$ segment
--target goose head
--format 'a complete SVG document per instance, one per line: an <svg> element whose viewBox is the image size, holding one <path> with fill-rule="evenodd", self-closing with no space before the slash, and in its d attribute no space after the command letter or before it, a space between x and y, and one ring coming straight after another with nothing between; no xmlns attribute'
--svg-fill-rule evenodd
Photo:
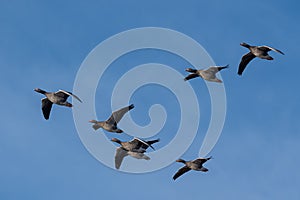
<svg viewBox="0 0 300 200"><path fill-rule="evenodd" d="M188 68L186 68L185 71L193 73L196 73L198 71L196 69Z"/></svg>
<svg viewBox="0 0 300 200"><path fill-rule="evenodd" d="M35 88L34 91L39 93L44 94L47 92L39 88Z"/></svg>
<svg viewBox="0 0 300 200"><path fill-rule="evenodd" d="M178 160L175 161L177 162L186 163L186 161L182 159L178 159Z"/></svg>
<svg viewBox="0 0 300 200"><path fill-rule="evenodd" d="M95 120L89 120L90 123L97 123L97 121Z"/></svg>
<svg viewBox="0 0 300 200"><path fill-rule="evenodd" d="M244 42L240 43L241 46L248 48L250 47L250 45Z"/></svg>
<svg viewBox="0 0 300 200"><path fill-rule="evenodd" d="M116 138L112 138L111 141L114 142L121 144L121 141L120 140Z"/></svg>

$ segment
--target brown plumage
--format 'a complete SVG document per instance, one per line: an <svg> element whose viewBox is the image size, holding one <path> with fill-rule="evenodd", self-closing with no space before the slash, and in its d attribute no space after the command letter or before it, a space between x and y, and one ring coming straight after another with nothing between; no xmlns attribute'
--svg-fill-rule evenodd
<svg viewBox="0 0 300 200"><path fill-rule="evenodd" d="M203 164L207 161L211 159L213 157L209 157L207 158L199 158L192 161L186 161L182 159L175 160L177 161L175 162L180 162L185 164L185 166L181 168L177 171L173 177L174 181L175 180L182 175L187 172L191 170L201 171L203 172L207 172L208 170L207 168L203 167Z"/></svg>
<svg viewBox="0 0 300 200"><path fill-rule="evenodd" d="M270 51L274 51L283 55L285 54L281 51L277 49L267 46L252 46L246 43L241 43L240 45L245 47L249 49L250 52L244 55L243 56L239 65L238 71L238 75L242 75L242 74L246 67L249 63L252 60L256 57L263 59L269 60L273 60L273 58L267 53Z"/></svg>

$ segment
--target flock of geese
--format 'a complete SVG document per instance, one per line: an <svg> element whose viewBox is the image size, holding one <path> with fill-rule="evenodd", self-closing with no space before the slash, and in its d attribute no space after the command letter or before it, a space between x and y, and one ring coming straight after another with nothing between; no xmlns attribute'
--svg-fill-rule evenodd
<svg viewBox="0 0 300 200"><path fill-rule="evenodd" d="M145 153L149 147L154 150L153 144L159 142L159 139L146 141L138 138L135 138L130 141L124 142L116 138L112 138L111 141L119 144L121 146L116 149L115 160L115 168L119 169L124 158L129 155L135 158L149 160L150 158ZM67 102L68 97L71 96L81 102L80 98L70 92L62 90L55 92L47 92L41 89L37 88L33 90L46 96L46 97L42 99L42 112L45 119L48 120L50 115L51 109L53 104L69 107L73 106L71 103ZM238 68L238 75L242 75L249 62L256 57L268 60L274 60L268 53L270 51L274 51L284 55L284 53L277 49L267 46L252 46L242 42L240 45L249 49L249 52L243 56ZM117 126L124 115L129 111L134 108L133 104L130 105L113 112L109 118L104 121L91 120L88 122L93 123L92 127L96 130L100 128L104 129L106 131L114 133L122 133L123 131ZM228 68L228 65L224 66L213 66L206 69L199 70L190 68L185 69L190 74L183 79L186 81L198 77L202 78L205 80L219 83L223 82L216 77L216 73L224 69ZM209 170L202 165L207 161L211 159L211 157L206 158L200 158L190 161L186 161L182 159L175 160L176 162L180 162L186 165L178 170L173 177L174 181L183 174L191 170L206 172Z"/></svg>

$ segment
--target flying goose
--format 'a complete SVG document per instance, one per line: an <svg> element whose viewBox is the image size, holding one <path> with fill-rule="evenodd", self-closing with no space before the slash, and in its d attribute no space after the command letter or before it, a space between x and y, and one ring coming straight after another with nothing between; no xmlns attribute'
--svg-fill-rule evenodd
<svg viewBox="0 0 300 200"><path fill-rule="evenodd" d="M121 145L121 146L116 149L115 158L115 168L118 169L119 169L124 158L125 157L129 155L135 158L140 159L150 160L150 158L144 154L149 146L151 148L154 150L153 146L151 145L153 144L160 141L159 139L155 140L145 141L138 138L134 138L133 140L127 142L123 142L116 138L112 138L111 141L115 142Z"/></svg>
<svg viewBox="0 0 300 200"><path fill-rule="evenodd" d="M100 128L102 128L107 131L112 132L121 133L124 131L117 127L117 125L124 115L126 113L130 110L134 108L134 105L132 104L128 106L127 106L116 111L112 113L112 114L108 120L104 121L91 120L88 122L94 123L93 128L96 130Z"/></svg>
<svg viewBox="0 0 300 200"><path fill-rule="evenodd" d="M200 77L204 79L205 80L209 81L222 83L223 82L216 77L216 73L226 68L228 68L229 65L225 65L227 66L212 66L206 69L196 70L197 69L187 68L186 71L192 73L183 79L186 81L197 77Z"/></svg>
<svg viewBox="0 0 300 200"><path fill-rule="evenodd" d="M179 169L173 177L173 178L175 181L178 177L191 170L201 171L203 172L207 172L208 170L207 168L203 167L203 164L207 161L211 159L213 157L209 157L207 158L199 158L192 161L186 161L182 159L175 160L177 161L175 162L180 162L185 164L185 166Z"/></svg>
<svg viewBox="0 0 300 200"><path fill-rule="evenodd" d="M267 46L250 46L249 44L245 43L241 43L240 45L249 49L251 51L244 55L243 56L239 65L238 71L238 75L242 75L242 74L246 67L249 62L256 57L258 57L262 59L270 60L274 60L273 59L268 53L270 51L274 51L283 55L285 54L281 51L277 49Z"/></svg>
<svg viewBox="0 0 300 200"><path fill-rule="evenodd" d="M70 92L64 91L65 90L60 90L56 92L47 92L39 88L37 88L33 90L46 96L46 97L42 99L42 111L45 119L48 120L50 115L51 107L52 109L52 104L55 104L68 107L70 107L74 106L70 103L65 100L67 100L69 96L71 96L78 100L80 102L82 102L78 97Z"/></svg>

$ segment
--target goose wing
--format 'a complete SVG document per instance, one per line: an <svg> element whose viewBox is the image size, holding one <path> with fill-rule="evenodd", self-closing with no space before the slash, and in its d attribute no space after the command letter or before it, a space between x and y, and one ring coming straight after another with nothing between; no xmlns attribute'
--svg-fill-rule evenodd
<svg viewBox="0 0 300 200"><path fill-rule="evenodd" d="M132 104L128 106L120 109L112 113L112 114L108 120L106 121L111 124L115 124L119 122L121 120L125 113L126 113L130 110L134 108L134 105Z"/></svg>
<svg viewBox="0 0 300 200"><path fill-rule="evenodd" d="M175 175L173 177L174 181L175 180L182 175L187 172L191 170L189 167L185 166L181 168L175 173Z"/></svg>
<svg viewBox="0 0 300 200"><path fill-rule="evenodd" d="M47 98L43 98L42 101L42 111L45 119L48 120L49 118L52 106L53 103Z"/></svg>
<svg viewBox="0 0 300 200"><path fill-rule="evenodd" d="M158 139L154 140L146 141L146 142L150 148L151 147L154 151L155 150L153 146L152 148L152 144L156 143L160 141L160 139ZM142 146L142 148L146 148L147 147Z"/></svg>
<svg viewBox="0 0 300 200"><path fill-rule="evenodd" d="M281 51L275 48L267 46L261 46L258 48L264 51L271 51L271 50L281 54L283 55L285 54Z"/></svg>
<svg viewBox="0 0 300 200"><path fill-rule="evenodd" d="M217 70L220 71L229 67L228 63L226 66L219 66L218 65Z"/></svg>
<svg viewBox="0 0 300 200"><path fill-rule="evenodd" d="M54 95L64 98L66 101L68 97L71 96L78 100L78 101L82 103L81 99L75 95L70 92L64 91L65 90L60 90L54 93L56 94Z"/></svg>
<svg viewBox="0 0 300 200"><path fill-rule="evenodd" d="M250 52L248 53L243 56L239 65L238 71L238 75L242 75L242 74L246 67L249 62L256 57L255 55Z"/></svg>
<svg viewBox="0 0 300 200"><path fill-rule="evenodd" d="M122 147L118 147L116 150L115 157L115 168L118 169L119 169L124 158L125 157L128 155L128 151L124 150Z"/></svg>
<svg viewBox="0 0 300 200"><path fill-rule="evenodd" d="M203 79L210 81L215 81L219 82L221 81L216 78L216 74L219 70L218 67L212 66L214 67L209 67L208 69L201 71L200 72L201 75Z"/></svg>
<svg viewBox="0 0 300 200"><path fill-rule="evenodd" d="M199 74L193 73L191 74L190 74L184 78L184 81L186 81L200 76L197 75Z"/></svg>
<svg viewBox="0 0 300 200"><path fill-rule="evenodd" d="M192 161L194 163L200 165L204 164L204 163L212 158L213 157L209 157L207 158L199 158Z"/></svg>
<svg viewBox="0 0 300 200"><path fill-rule="evenodd" d="M207 69L203 71L210 74L215 74L219 71L218 67L213 66L211 67L210 67Z"/></svg>
<svg viewBox="0 0 300 200"><path fill-rule="evenodd" d="M138 138L135 138L131 141L130 142L135 144L135 148L133 149L140 150L138 149L142 149L146 150L149 146L150 147L154 150L154 147L149 143L148 142Z"/></svg>

